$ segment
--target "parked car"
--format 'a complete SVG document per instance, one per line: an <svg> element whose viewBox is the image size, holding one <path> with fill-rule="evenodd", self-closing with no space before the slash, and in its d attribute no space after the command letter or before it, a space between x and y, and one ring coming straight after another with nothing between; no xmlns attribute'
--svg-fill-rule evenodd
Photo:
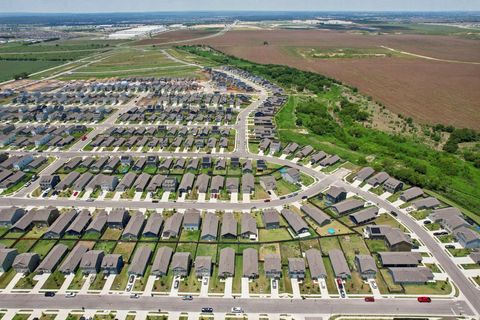
<svg viewBox="0 0 480 320"><path fill-rule="evenodd" d="M208 284L208 279L206 276L203 280L203 284L206 285Z"/></svg>
<svg viewBox="0 0 480 320"><path fill-rule="evenodd" d="M375 301L374 297L365 297L365 302L374 302Z"/></svg>
<svg viewBox="0 0 480 320"><path fill-rule="evenodd" d="M435 236L439 236L443 234L440 232L434 232L433 235Z"/></svg>
<svg viewBox="0 0 480 320"><path fill-rule="evenodd" d="M345 298L346 296L344 291L342 289L340 292L341 298Z"/></svg>
<svg viewBox="0 0 480 320"><path fill-rule="evenodd" d="M277 282L278 281L274 280L272 282L272 287L273 289L277 289Z"/></svg>
<svg viewBox="0 0 480 320"><path fill-rule="evenodd" d="M193 300L193 296L189 295L186 295L182 297L182 300L187 301Z"/></svg>
<svg viewBox="0 0 480 320"><path fill-rule="evenodd" d="M133 294L132 295L131 293L130 298L134 299L138 299L140 297L139 294L135 293Z"/></svg>
<svg viewBox="0 0 480 320"><path fill-rule="evenodd" d="M55 296L55 292L48 291L46 292L45 292L44 296L47 297L53 297Z"/></svg>
<svg viewBox="0 0 480 320"><path fill-rule="evenodd" d="M128 281L129 283L133 283L135 279L135 274L134 276L133 274L129 276L129 280Z"/></svg>
<svg viewBox="0 0 480 320"><path fill-rule="evenodd" d="M76 296L76 293L74 292L70 292L66 293L65 297L68 298L72 298Z"/></svg>
<svg viewBox="0 0 480 320"><path fill-rule="evenodd" d="M178 289L179 285L179 280L175 280L174 285L174 289Z"/></svg>
<svg viewBox="0 0 480 320"><path fill-rule="evenodd" d="M426 220L422 223L425 225L426 225L433 223L429 220Z"/></svg>
<svg viewBox="0 0 480 320"><path fill-rule="evenodd" d="M308 196L302 196L302 199L308 199Z"/></svg>
<svg viewBox="0 0 480 320"><path fill-rule="evenodd" d="M201 310L202 313L211 313L213 312L213 308L211 307L203 307Z"/></svg>
<svg viewBox="0 0 480 320"><path fill-rule="evenodd" d="M338 287L341 289L343 288L343 282L341 278L338 278L336 279Z"/></svg>
<svg viewBox="0 0 480 320"><path fill-rule="evenodd" d="M80 193L77 191L76 190L73 194L74 197L75 195L75 197Z"/></svg>
<svg viewBox="0 0 480 320"><path fill-rule="evenodd" d="M417 298L418 302L423 303L429 303L431 302L431 298L430 297L422 296Z"/></svg>
<svg viewBox="0 0 480 320"><path fill-rule="evenodd" d="M394 211L392 211L390 212L392 216L396 217L399 215Z"/></svg>
<svg viewBox="0 0 480 320"><path fill-rule="evenodd" d="M244 313L243 309L240 307L232 307L231 312L234 313Z"/></svg>
<svg viewBox="0 0 480 320"><path fill-rule="evenodd" d="M445 245L445 248L448 249L455 249L455 246L453 245Z"/></svg>

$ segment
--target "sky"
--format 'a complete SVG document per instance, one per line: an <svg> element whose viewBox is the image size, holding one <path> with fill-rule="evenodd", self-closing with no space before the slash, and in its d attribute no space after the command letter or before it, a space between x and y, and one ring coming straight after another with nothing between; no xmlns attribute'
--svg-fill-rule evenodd
<svg viewBox="0 0 480 320"><path fill-rule="evenodd" d="M70 13L121 12L164 11L226 11L247 10L252 11L256 10L267 11L480 11L480 0L244 0L240 1L234 0L0 0L0 12L6 13L15 12Z"/></svg>

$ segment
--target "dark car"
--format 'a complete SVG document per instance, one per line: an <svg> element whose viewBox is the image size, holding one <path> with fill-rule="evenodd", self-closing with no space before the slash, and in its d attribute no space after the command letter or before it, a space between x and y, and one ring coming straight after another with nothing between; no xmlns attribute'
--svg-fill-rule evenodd
<svg viewBox="0 0 480 320"><path fill-rule="evenodd" d="M213 308L211 307L203 307L201 310L202 313L211 313L213 312Z"/></svg>
<svg viewBox="0 0 480 320"><path fill-rule="evenodd" d="M365 302L374 302L375 301L374 297L365 297Z"/></svg>
<svg viewBox="0 0 480 320"><path fill-rule="evenodd" d="M425 220L423 223L425 225L433 223L429 220Z"/></svg>
<svg viewBox="0 0 480 320"><path fill-rule="evenodd" d="M455 246L453 245L445 245L445 248L448 249L455 249Z"/></svg>
<svg viewBox="0 0 480 320"><path fill-rule="evenodd" d="M434 232L433 235L435 236L439 236L443 234L440 232Z"/></svg>
<svg viewBox="0 0 480 320"><path fill-rule="evenodd" d="M47 297L54 297L55 295L55 293L53 292L47 291L49 292L45 292L44 296Z"/></svg>
<svg viewBox="0 0 480 320"><path fill-rule="evenodd" d="M393 216L397 217L398 215L395 211L391 211L390 214Z"/></svg>

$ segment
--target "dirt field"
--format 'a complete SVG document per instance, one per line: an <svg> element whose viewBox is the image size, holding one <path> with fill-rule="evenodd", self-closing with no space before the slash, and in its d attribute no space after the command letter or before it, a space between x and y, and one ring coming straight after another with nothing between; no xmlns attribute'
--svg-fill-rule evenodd
<svg viewBox="0 0 480 320"><path fill-rule="evenodd" d="M150 39L140 40L135 44L142 45L153 45L151 44L159 45L167 43L175 42L179 42L184 40L188 40L192 39L199 38L214 34L218 32L217 30L178 30L180 31L175 31L162 33Z"/></svg>
<svg viewBox="0 0 480 320"><path fill-rule="evenodd" d="M405 35L385 35L377 36L325 31L303 31L278 30L274 31L239 31L229 32L222 36L203 40L198 42L211 45L227 53L261 63L285 64L304 70L317 72L333 77L358 88L364 93L370 95L396 113L400 113L423 122L451 124L460 127L480 128L480 64L454 63L428 60L409 56L404 56L346 59L321 59L302 56L298 52L298 48L334 49L339 48L376 48L381 45L404 51L435 58L471 62L480 62L480 41L461 39L439 36ZM262 45L265 40L269 45Z"/></svg>

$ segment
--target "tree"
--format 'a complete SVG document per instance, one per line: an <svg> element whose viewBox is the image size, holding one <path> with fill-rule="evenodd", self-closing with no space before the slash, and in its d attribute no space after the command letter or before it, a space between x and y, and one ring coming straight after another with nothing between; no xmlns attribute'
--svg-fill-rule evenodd
<svg viewBox="0 0 480 320"><path fill-rule="evenodd" d="M22 73L14 75L14 79L17 80L25 79L29 77L29 74L26 72L22 72Z"/></svg>

